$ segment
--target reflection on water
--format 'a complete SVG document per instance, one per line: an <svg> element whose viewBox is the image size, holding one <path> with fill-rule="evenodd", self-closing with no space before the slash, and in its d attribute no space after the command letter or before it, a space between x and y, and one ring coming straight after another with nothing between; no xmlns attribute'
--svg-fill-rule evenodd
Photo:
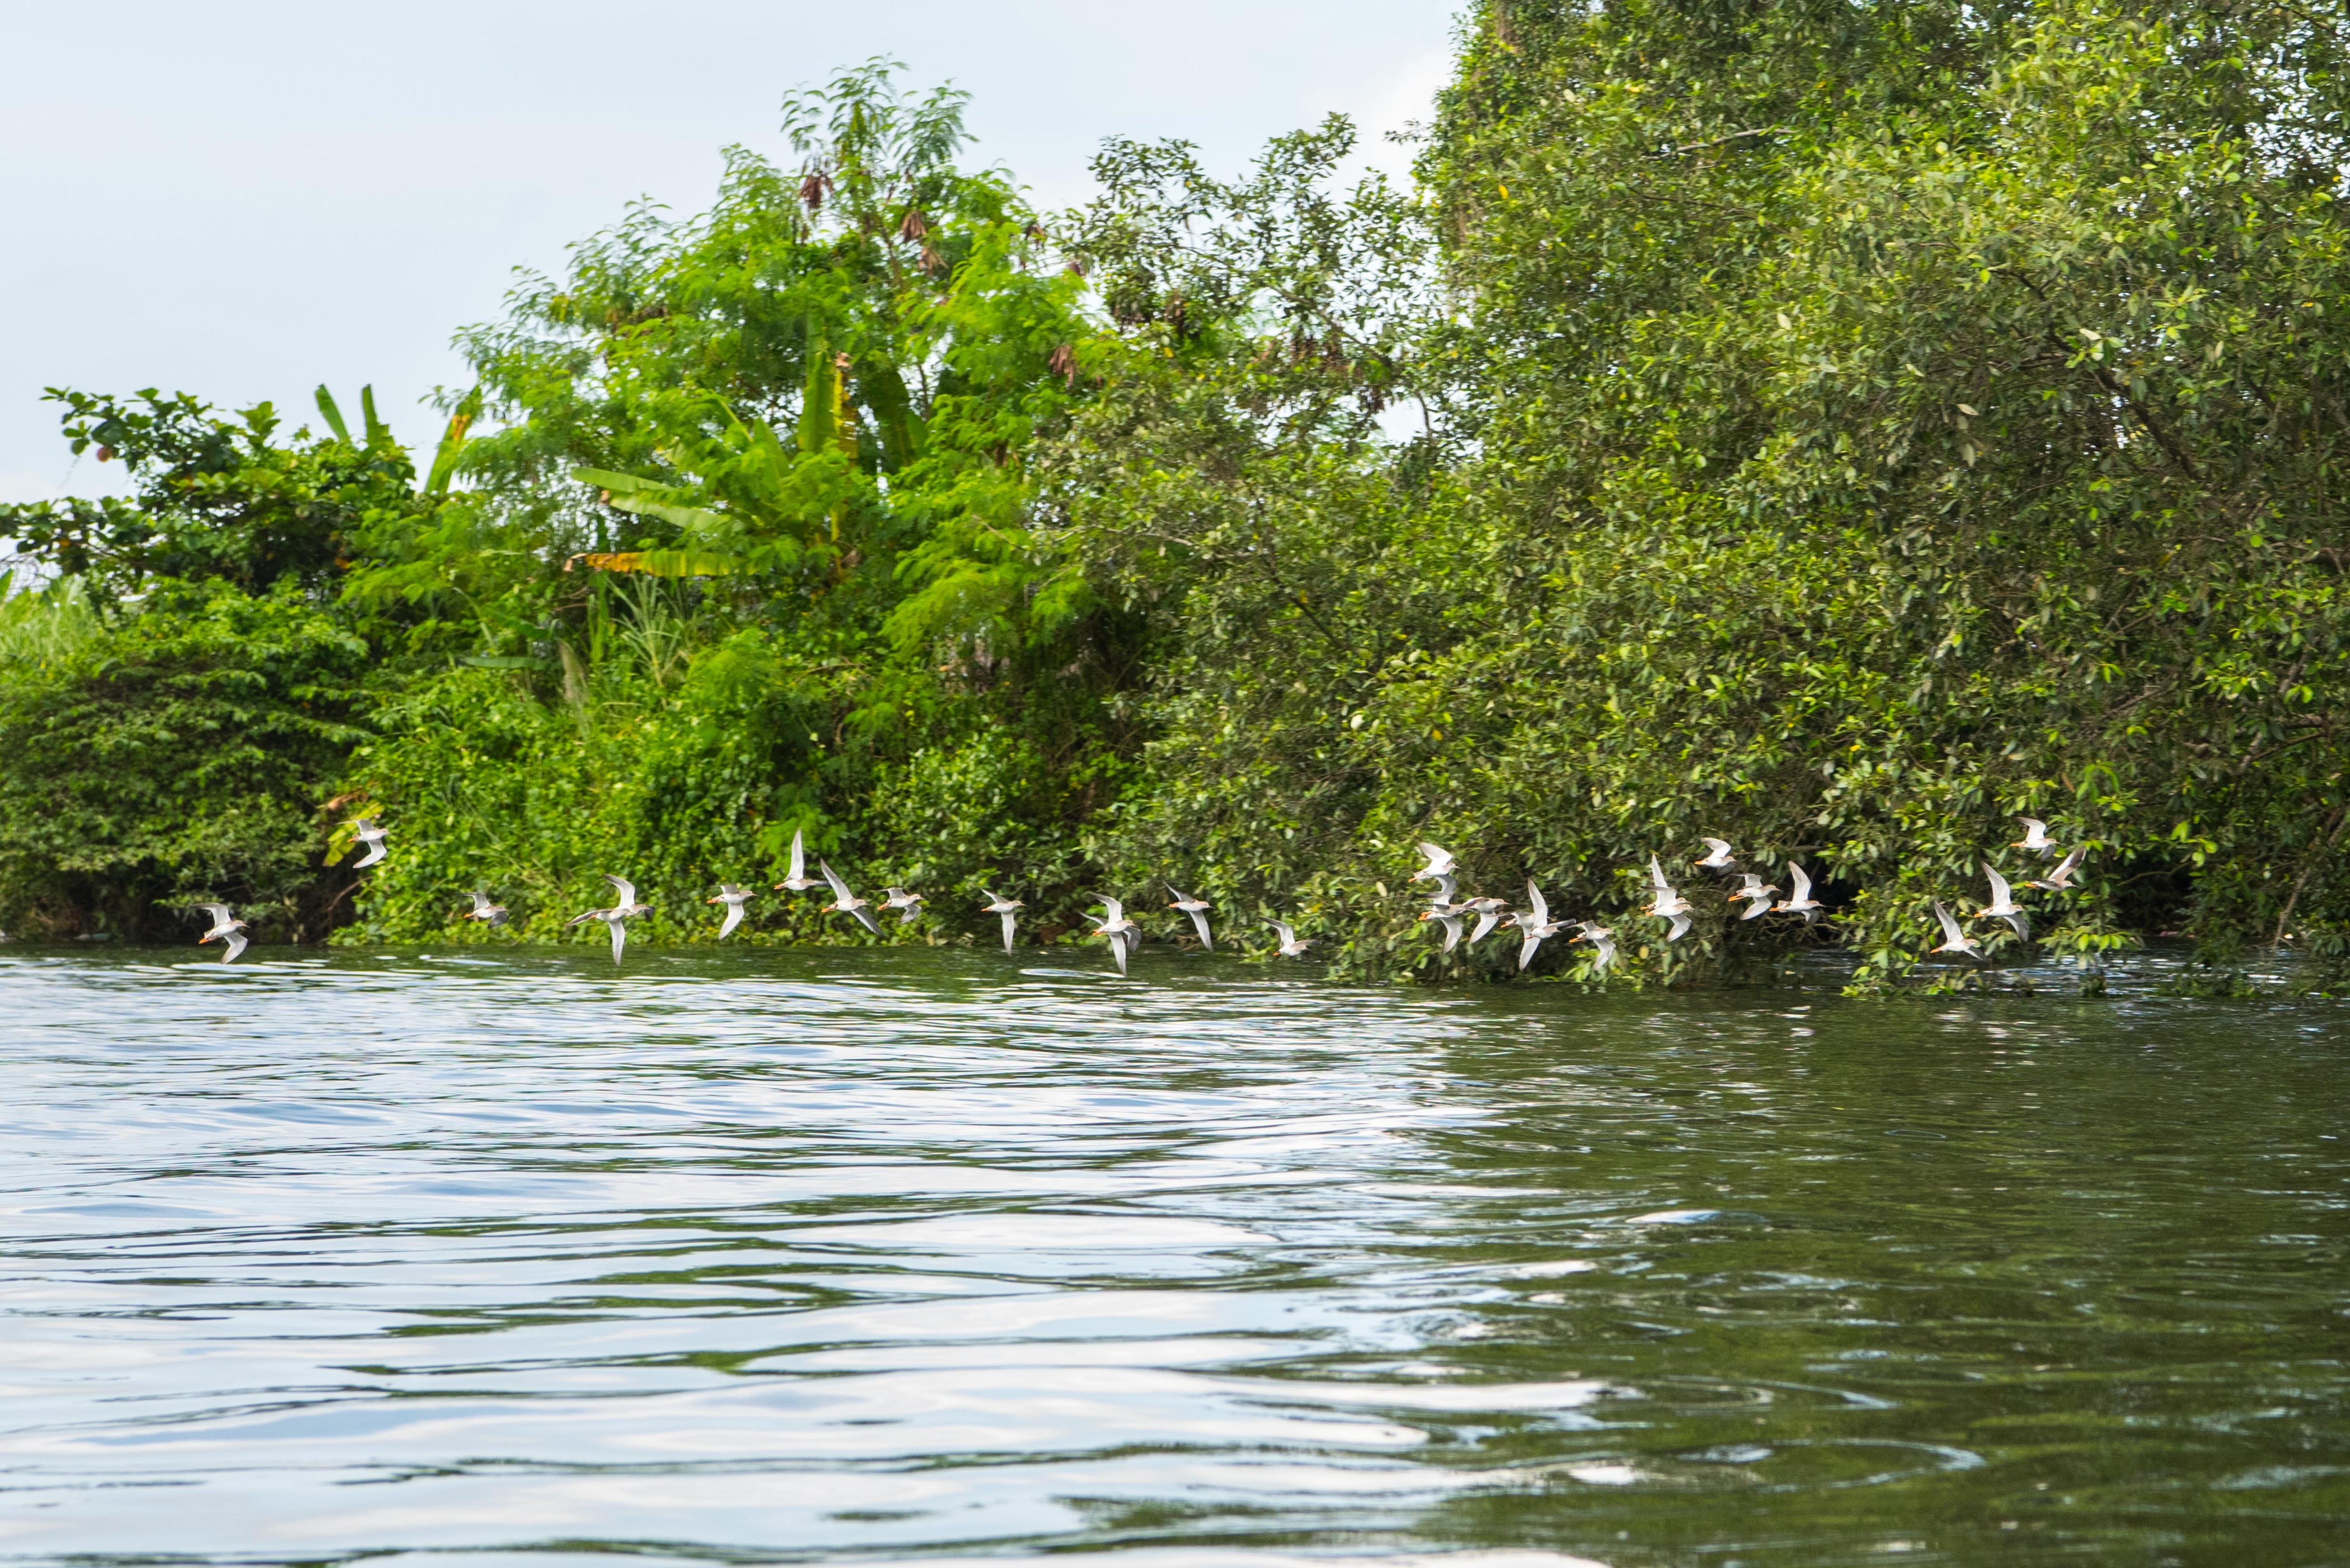
<svg viewBox="0 0 2350 1568"><path fill-rule="evenodd" d="M1558 987L1435 995L1335 989L1215 960L1144 955L1129 985L1093 963L920 950L590 959L473 951L213 964L160 953L0 959L0 1048L5 1054L0 1557L308 1563L426 1552L436 1565L500 1555L891 1561L1118 1548L1134 1568L1378 1554L1464 1565L1964 1563L2319 1563L2350 1555L2348 1068L2331 1016L2217 1003L1991 1001L1900 1007L1779 993L1586 997Z"/></svg>

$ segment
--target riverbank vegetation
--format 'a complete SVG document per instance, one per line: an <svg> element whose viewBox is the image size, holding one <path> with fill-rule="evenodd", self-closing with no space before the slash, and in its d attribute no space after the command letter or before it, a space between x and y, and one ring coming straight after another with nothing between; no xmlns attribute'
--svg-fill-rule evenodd
<svg viewBox="0 0 2350 1568"><path fill-rule="evenodd" d="M2085 962L2145 934L2184 932L2217 959L2286 938L2339 947L2345 822L2342 468L2350 433L2350 264L2342 213L2345 36L2339 17L2276 5L1576 5L1490 0L1471 15L1409 191L1348 176L1354 132L1338 119L1276 140L1252 169L1223 178L1180 145L1107 144L1091 204L1048 215L968 155L954 92L908 93L879 66L786 101L787 158L735 150L711 210L685 221L639 207L459 341L476 377L421 463L322 391L315 423L164 397L62 394L69 440L131 468L131 499L8 507L0 524L52 580L0 606L0 923L40 934L168 935L192 896L229 898L273 938L450 941L465 888L492 887L526 936L550 937L622 869L653 906L640 940L694 939L715 882L772 883L795 831L866 885L921 886L931 915L893 940L987 938L982 884L1027 898L1041 936L1078 935L1091 895L1203 891L1235 931L1280 911L1360 976L1498 974L1515 952L1440 956L1403 881L1420 836L1459 848L1471 882L1617 926L1628 976L1685 981L1758 972L1825 940L1855 950L1865 985L1901 982L1935 940L1929 902L1981 903L1984 858L2016 871L2019 813L2091 851L2076 891L2041 901L2036 935ZM1648 854L1687 857L1709 833L1769 875L1811 866L1832 917L1740 923L1713 898L1679 944L1641 916ZM739 940L850 940L782 895L758 902ZM339 824L380 812L395 853L363 881L340 867ZM1588 972L1554 942L1536 973Z"/></svg>

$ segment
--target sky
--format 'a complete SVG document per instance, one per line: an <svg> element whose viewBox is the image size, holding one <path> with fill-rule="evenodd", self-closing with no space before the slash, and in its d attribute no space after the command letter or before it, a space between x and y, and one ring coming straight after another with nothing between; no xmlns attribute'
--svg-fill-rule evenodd
<svg viewBox="0 0 2350 1568"><path fill-rule="evenodd" d="M130 0L100 6L0 0L0 56L11 67L0 109L0 210L11 218L0 255L0 295L14 304L0 342L0 502L117 492L121 470L71 457L42 389L185 390L228 408L269 399L294 419L314 415L311 389L325 381L350 409L363 382L402 440L428 449L441 421L422 400L464 375L448 343L456 327L495 317L516 267L559 271L567 245L613 222L639 195L688 215L708 205L729 143L787 158L777 127L782 95L877 55L901 59L917 87L949 79L972 92L972 160L1006 168L1048 209L1087 198L1090 153L1107 136L1191 140L1215 168L1236 171L1267 137L1344 111L1366 131L1366 160L1400 173L1409 158L1384 134L1426 117L1452 53L1453 0L1191 0L1181 7L1034 0L827 5L719 0L392 0L377 5Z"/></svg>

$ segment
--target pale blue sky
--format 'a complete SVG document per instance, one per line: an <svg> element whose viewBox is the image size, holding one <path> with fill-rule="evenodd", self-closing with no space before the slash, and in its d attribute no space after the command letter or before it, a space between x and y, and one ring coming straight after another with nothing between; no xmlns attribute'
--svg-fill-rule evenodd
<svg viewBox="0 0 2350 1568"><path fill-rule="evenodd" d="M1008 167L1049 207L1087 195L1086 160L1104 136L1184 137L1233 169L1267 136L1344 110L1374 136L1424 115L1450 62L1452 0L1196 0L1177 8L1035 0L860 5L681 0L660 5L609 0L413 0L371 6L230 0L78 5L0 0L0 56L10 67L0 105L0 207L10 218L0 273L11 320L0 342L0 501L103 492L118 472L68 454L41 388L186 389L227 406L269 399L299 416L322 379L349 402L371 380L386 416L413 446L435 431L421 397L463 373L447 346L455 327L495 315L514 266L559 267L565 244L612 221L640 193L688 213L707 204L727 142L785 153L775 129L782 93L878 53L902 58L920 85L949 78L973 92L974 157ZM1404 156L1375 146L1378 162L1400 169Z"/></svg>

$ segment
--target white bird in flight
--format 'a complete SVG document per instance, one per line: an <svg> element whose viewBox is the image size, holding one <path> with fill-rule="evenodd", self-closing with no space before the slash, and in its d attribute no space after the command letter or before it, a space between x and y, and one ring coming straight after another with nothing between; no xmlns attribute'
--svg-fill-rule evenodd
<svg viewBox="0 0 2350 1568"><path fill-rule="evenodd" d="M486 890L477 888L469 893L473 905L470 911L461 911L462 918L480 921L490 926L504 925L506 921L508 914L507 907L493 902Z"/></svg>
<svg viewBox="0 0 2350 1568"><path fill-rule="evenodd" d="M2008 881L1986 863L1982 867L1992 895L1992 900L1977 910L1977 918L1993 918L2005 920L2014 931L2020 941L2029 944L2031 939L2027 913L2014 902Z"/></svg>
<svg viewBox="0 0 2350 1568"><path fill-rule="evenodd" d="M244 932L249 929L243 920L235 919L230 907L222 903L203 903L194 907L210 912L213 924L199 940L200 946L216 940L225 941L226 947L221 962L234 962L249 945Z"/></svg>
<svg viewBox="0 0 2350 1568"><path fill-rule="evenodd" d="M1447 933L1440 953L1449 955L1462 939L1462 910L1447 905L1440 905L1424 911L1417 918L1420 920L1437 920Z"/></svg>
<svg viewBox="0 0 2350 1568"><path fill-rule="evenodd" d="M1614 934L1613 929L1590 921L1577 922L1577 934L1569 942L1588 941L1595 947L1596 957L1593 971L1595 976L1603 974L1616 959L1617 950L1612 939Z"/></svg>
<svg viewBox="0 0 2350 1568"><path fill-rule="evenodd" d="M726 913L717 936L722 940L740 925L744 917L744 902L751 895L749 890L733 884L722 884L720 893L705 901L711 903L723 903L726 907Z"/></svg>
<svg viewBox="0 0 2350 1568"><path fill-rule="evenodd" d="M1514 922L1523 937L1518 968L1522 972L1528 967L1542 942L1565 929L1564 923L1551 920L1546 903L1537 886L1531 878L1527 885L1530 910L1514 918Z"/></svg>
<svg viewBox="0 0 2350 1568"><path fill-rule="evenodd" d="M1773 907L1779 912L1798 913L1809 923L1814 919L1815 912L1825 907L1812 898L1812 879L1799 864L1790 862L1788 868L1794 890L1793 896Z"/></svg>
<svg viewBox="0 0 2350 1568"><path fill-rule="evenodd" d="M900 924L911 923L918 916L925 896L916 892L910 892L901 887L892 886L887 888L883 908L900 911Z"/></svg>
<svg viewBox="0 0 2350 1568"><path fill-rule="evenodd" d="M1139 944L1142 935L1140 928L1124 915L1121 900L1104 896L1098 899L1107 911L1107 919L1096 921L1097 929L1093 934L1108 937L1121 976L1128 974L1129 955Z"/></svg>
<svg viewBox="0 0 2350 1568"><path fill-rule="evenodd" d="M1652 853L1650 869L1655 898L1647 913L1671 922L1667 942L1677 940L1690 929L1690 905L1684 897L1669 883L1657 857Z"/></svg>
<svg viewBox="0 0 2350 1568"><path fill-rule="evenodd" d="M1169 889L1175 896L1169 907L1182 911L1189 916L1203 950L1213 951L1212 939L1206 913L1212 907L1208 901L1188 896L1170 883Z"/></svg>
<svg viewBox="0 0 2350 1568"><path fill-rule="evenodd" d="M358 819L354 834L355 841L368 846L365 857L353 863L353 869L374 866L388 857L384 841L389 830L376 825L376 820L372 815Z"/></svg>
<svg viewBox="0 0 2350 1568"><path fill-rule="evenodd" d="M1018 910L1024 908L1024 901L996 895L992 890L982 888L990 900L982 912L993 913L1001 916L1004 948L1007 954L1014 952L1014 933Z"/></svg>
<svg viewBox="0 0 2350 1568"><path fill-rule="evenodd" d="M1453 853L1430 842L1420 841L1417 846L1420 853L1427 857L1428 863L1410 877L1409 881L1442 878L1451 876L1456 869L1457 860Z"/></svg>
<svg viewBox="0 0 2350 1568"><path fill-rule="evenodd" d="M1735 858L1731 846L1721 839L1707 836L1700 840L1710 849L1707 856L1693 862L1698 867L1710 869L1725 870L1735 868Z"/></svg>
<svg viewBox="0 0 2350 1568"><path fill-rule="evenodd" d="M584 912L567 922L567 926L577 926L591 919L605 921L610 931L613 961L618 964L621 961L626 938L626 920L650 912L650 906L639 901L633 884L625 878L605 873L603 878L618 892L619 899L615 906Z"/></svg>
<svg viewBox="0 0 2350 1568"><path fill-rule="evenodd" d="M789 854L789 860L786 879L773 885L775 890L806 891L821 885L819 881L806 876L805 849L802 831L795 829Z"/></svg>
<svg viewBox="0 0 2350 1568"><path fill-rule="evenodd" d="M2045 855L2054 854L2059 846L2048 835L2047 824L2042 820L2021 815L2017 818L2026 827L2026 838L2012 843L2010 846L2025 848Z"/></svg>
<svg viewBox="0 0 2350 1568"><path fill-rule="evenodd" d="M1267 923L1275 929L1281 939L1277 955L1291 958L1302 957L1313 942L1313 939L1299 939L1287 922L1271 919Z"/></svg>
<svg viewBox="0 0 2350 1568"><path fill-rule="evenodd" d="M849 914L873 934L879 936L882 933L871 912L871 905L852 893L846 884L827 862L820 860L819 867L824 878L834 893L835 902L825 907L823 912L840 912Z"/></svg>
<svg viewBox="0 0 2350 1568"><path fill-rule="evenodd" d="M1958 922L1941 902L1938 900L1932 903L1932 910L1939 923L1945 938L1943 944L1929 950L1936 953L1955 953L1980 959L1981 955L1971 940L1963 931Z"/></svg>
<svg viewBox="0 0 2350 1568"><path fill-rule="evenodd" d="M2074 848L2044 878L2032 879L2027 885L2035 888L2050 891L2069 891L2072 877L2079 869L2086 853L2086 846Z"/></svg>
<svg viewBox="0 0 2350 1568"><path fill-rule="evenodd" d="M1482 897L1467 900L1461 908L1464 913L1474 912L1478 917L1476 925L1466 940L1471 948L1492 930L1508 911L1507 900L1494 897Z"/></svg>
<svg viewBox="0 0 2350 1568"><path fill-rule="evenodd" d="M1747 901L1750 907L1740 918L1742 921L1754 919L1769 912L1773 906L1773 897L1780 890L1773 885L1766 884L1757 873L1742 871L1742 886L1727 896L1732 901Z"/></svg>

